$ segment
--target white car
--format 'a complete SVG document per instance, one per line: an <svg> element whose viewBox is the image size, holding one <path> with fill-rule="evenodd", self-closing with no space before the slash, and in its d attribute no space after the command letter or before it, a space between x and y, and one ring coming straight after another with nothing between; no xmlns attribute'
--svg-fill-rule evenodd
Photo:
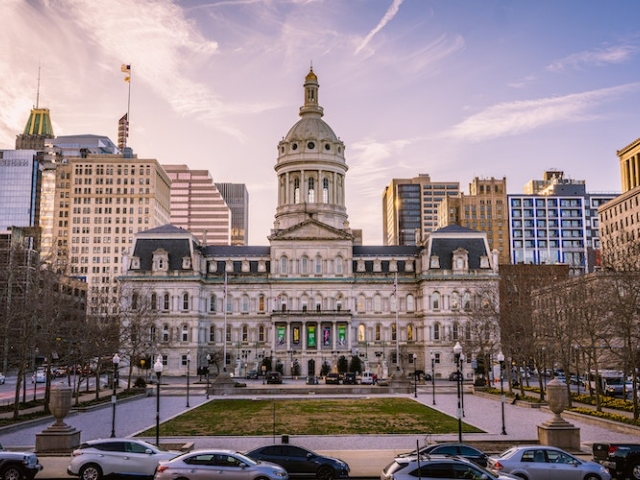
<svg viewBox="0 0 640 480"><path fill-rule="evenodd" d="M0 384L5 384L6 377L5 376L3 373L0 373Z"/></svg>
<svg viewBox="0 0 640 480"><path fill-rule="evenodd" d="M159 462L171 460L183 452L162 450L152 444L138 440L126 438L110 438L84 442L73 452L70 464L67 469L67 473L72 476L77 476L84 480L99 480L108 475L131 475L152 477L155 473Z"/></svg>
<svg viewBox="0 0 640 480"><path fill-rule="evenodd" d="M43 369L38 369L32 376L32 382L30 383L46 383L46 371Z"/></svg>

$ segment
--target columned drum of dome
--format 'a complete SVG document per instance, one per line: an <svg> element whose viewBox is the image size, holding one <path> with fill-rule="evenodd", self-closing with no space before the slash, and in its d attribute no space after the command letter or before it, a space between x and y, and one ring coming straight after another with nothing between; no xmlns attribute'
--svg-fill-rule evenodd
<svg viewBox="0 0 640 480"><path fill-rule="evenodd" d="M278 144L278 158L275 168L278 178L278 206L276 211L274 227L278 231L298 224L308 218L312 218L338 229L347 228L347 216L345 202L345 175L348 168L344 155L345 145L322 118L323 110L318 101L319 84L315 73L311 69L304 82L304 104L300 109L300 119Z"/></svg>

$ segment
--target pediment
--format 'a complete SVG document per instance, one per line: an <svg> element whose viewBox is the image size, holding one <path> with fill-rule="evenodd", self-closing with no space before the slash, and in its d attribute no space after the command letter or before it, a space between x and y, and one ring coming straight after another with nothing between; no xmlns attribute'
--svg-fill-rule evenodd
<svg viewBox="0 0 640 480"><path fill-rule="evenodd" d="M352 234L348 231L338 229L313 219L308 219L303 222L286 229L277 231L268 238L272 241L289 240L353 240Z"/></svg>

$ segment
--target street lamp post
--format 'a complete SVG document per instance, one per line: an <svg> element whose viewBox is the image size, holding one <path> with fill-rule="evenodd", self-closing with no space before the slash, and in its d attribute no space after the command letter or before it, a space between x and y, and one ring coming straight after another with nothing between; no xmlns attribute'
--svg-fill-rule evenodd
<svg viewBox="0 0 640 480"><path fill-rule="evenodd" d="M189 398L190 374L190 370L191 356L190 351L187 351L187 355L186 359L187 363L187 380L186 401L186 407L188 408L190 407Z"/></svg>
<svg viewBox="0 0 640 480"><path fill-rule="evenodd" d="M414 370L414 398L417 398L417 371L416 367L417 355L416 353L413 353L412 358L413 358Z"/></svg>
<svg viewBox="0 0 640 480"><path fill-rule="evenodd" d="M210 366L211 356L212 355L208 354L206 355L207 365L206 375L207 377L207 384L206 399L209 399L210 391L209 393L210 383L210 371L209 373Z"/></svg>
<svg viewBox="0 0 640 480"><path fill-rule="evenodd" d="M157 359L154 365L154 370L156 374L157 380L156 419L156 446L160 447L159 446L159 436L160 414L160 390L161 376L163 369L163 364L161 355L158 355Z"/></svg>
<svg viewBox="0 0 640 480"><path fill-rule="evenodd" d="M457 371L456 373L457 395L457 403L458 411L457 415L458 427L458 442L462 444L462 418L461 395L461 378L460 363L460 359L462 352L462 347L458 341L455 345L453 349L454 354L455 358Z"/></svg>
<svg viewBox="0 0 640 480"><path fill-rule="evenodd" d="M435 392L435 356L433 352L430 353L431 363L431 370L432 392L432 405L436 405Z"/></svg>
<svg viewBox="0 0 640 480"><path fill-rule="evenodd" d="M500 367L500 379L501 401L501 407L502 429L501 434L506 436L505 421L505 401L504 384L503 386L504 378L504 362L505 358L503 353L500 351L497 357Z"/></svg>
<svg viewBox="0 0 640 480"><path fill-rule="evenodd" d="M117 385L116 381L118 374L118 366L120 359L117 353L113 357L112 361L113 363L113 378L112 382L113 384L113 393L111 401L112 403L112 421L111 438L115 438L115 420L116 414L117 390Z"/></svg>
<svg viewBox="0 0 640 480"><path fill-rule="evenodd" d="M462 352L459 359L460 369L459 374L460 372L461 394L461 407L462 417L465 417L464 398L464 370L463 372L464 366L465 356Z"/></svg>

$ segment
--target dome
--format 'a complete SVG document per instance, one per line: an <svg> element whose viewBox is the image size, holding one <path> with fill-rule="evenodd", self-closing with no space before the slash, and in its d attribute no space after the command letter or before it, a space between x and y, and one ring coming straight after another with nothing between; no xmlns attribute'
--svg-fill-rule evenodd
<svg viewBox="0 0 640 480"><path fill-rule="evenodd" d="M339 139L329 125L320 118L315 118L303 118L296 123L288 132L284 140L288 142L295 141L310 140L336 142Z"/></svg>

